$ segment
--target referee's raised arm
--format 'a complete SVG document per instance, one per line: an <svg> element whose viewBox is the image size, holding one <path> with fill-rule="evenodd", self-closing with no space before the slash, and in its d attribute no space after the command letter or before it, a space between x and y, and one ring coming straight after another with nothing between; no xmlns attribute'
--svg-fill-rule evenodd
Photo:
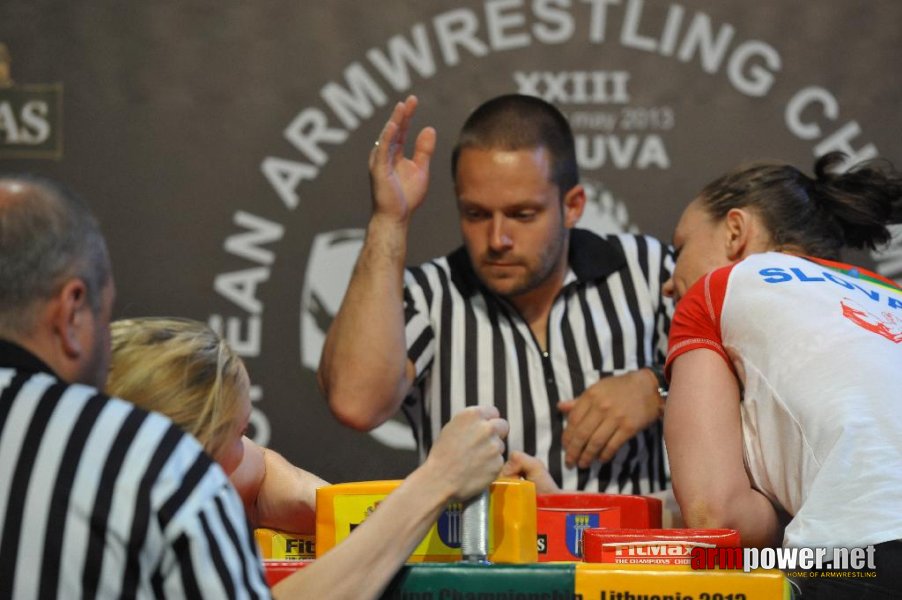
<svg viewBox="0 0 902 600"><path fill-rule="evenodd" d="M367 229L366 238L341 307L327 334L318 372L318 380L332 411L342 423L359 430L369 430L383 423L398 410L414 379L414 365L407 357L403 291L408 229L412 214L424 201L429 181L429 165L435 146L435 131L429 126L417 135L412 158L404 157L404 147L410 123L417 106L417 99L412 96L397 104L370 153L369 162L373 204L373 213Z"/></svg>

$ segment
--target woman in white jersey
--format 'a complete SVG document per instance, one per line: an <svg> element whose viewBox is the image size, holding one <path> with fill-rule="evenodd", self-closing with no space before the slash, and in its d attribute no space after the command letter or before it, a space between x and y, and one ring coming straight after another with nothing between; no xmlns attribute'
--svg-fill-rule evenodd
<svg viewBox="0 0 902 600"><path fill-rule="evenodd" d="M843 580L821 577L800 579L806 597L887 597L902 592L902 391L902 290L895 282L863 269L839 262L842 247L872 249L891 240L887 225L902 219L902 177L888 164L869 163L838 173L844 155L833 152L817 161L814 179L787 164L763 163L740 168L710 183L685 210L673 236L678 259L667 291L679 301L671 330L667 368L671 381L665 416L665 434L675 494L689 527L730 527L740 531L744 545L824 548L829 560L835 548L876 548L869 556L878 576Z"/></svg>

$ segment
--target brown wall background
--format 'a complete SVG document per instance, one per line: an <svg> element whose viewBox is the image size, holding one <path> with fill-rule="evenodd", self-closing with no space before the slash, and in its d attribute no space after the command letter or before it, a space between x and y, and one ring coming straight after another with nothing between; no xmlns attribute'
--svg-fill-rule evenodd
<svg viewBox="0 0 902 600"><path fill-rule="evenodd" d="M322 332L337 307L369 213L366 156L394 101L412 92L422 99L416 126L435 125L440 133L430 197L414 221L409 261L420 262L459 244L448 166L452 141L468 112L487 97L513 91L539 93L568 113L581 142L583 175L594 194L586 225L600 230L637 229L667 239L683 206L705 182L744 159L777 158L810 168L817 153L845 138L858 156L878 155L902 164L902 94L897 59L902 49L902 3L892 0L810 2L714 0L545 0L332 2L184 2L122 3L96 0L74 3L5 0L0 7L0 40L9 48L14 84L63 84L63 115L51 125L64 135L61 160L0 159L0 171L34 171L59 178L86 197L103 223L113 255L119 295L116 316L179 315L220 324L244 356L256 386L255 434L291 459L333 481L404 476L416 462L413 451L390 448L370 435L345 430L330 417L313 378ZM902 280L902 239L881 254L852 257ZM301 179L282 197L264 172L263 164L279 164ZM417 60L383 73L379 56L391 58L405 43ZM329 128L324 139L310 141L318 122ZM285 137L298 122L303 144ZM0 113L0 148L10 132ZM691 43L701 31L705 52Z"/></svg>

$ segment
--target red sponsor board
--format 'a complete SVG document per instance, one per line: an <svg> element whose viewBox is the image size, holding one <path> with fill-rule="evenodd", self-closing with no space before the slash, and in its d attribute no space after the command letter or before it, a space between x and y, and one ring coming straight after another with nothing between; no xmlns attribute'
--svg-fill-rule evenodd
<svg viewBox="0 0 902 600"><path fill-rule="evenodd" d="M620 508L620 528L660 528L662 523L662 503L659 499L645 496L584 493L573 493L569 494L543 494L537 495L537 508L562 508L575 509L598 508Z"/></svg>
<svg viewBox="0 0 902 600"><path fill-rule="evenodd" d="M584 558L585 562L629 564L666 565L690 565L694 548L736 547L740 545L740 539L737 531L729 529L595 529L584 532Z"/></svg>

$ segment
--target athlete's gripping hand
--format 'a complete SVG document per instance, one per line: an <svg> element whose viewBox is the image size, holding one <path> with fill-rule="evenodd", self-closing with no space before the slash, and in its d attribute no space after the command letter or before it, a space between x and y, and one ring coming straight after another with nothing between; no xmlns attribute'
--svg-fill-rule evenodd
<svg viewBox="0 0 902 600"><path fill-rule="evenodd" d="M507 477L520 477L534 483L538 494L548 494L559 493L560 489L555 482L542 461L521 451L513 451L504 466L501 475Z"/></svg>
<svg viewBox="0 0 902 600"><path fill-rule="evenodd" d="M503 465L504 439L510 429L506 420L500 418L496 406L484 407L474 406L466 409L455 415L442 430L423 467L447 488L448 498L453 501L467 500L484 490L498 475Z"/></svg>
<svg viewBox="0 0 902 600"><path fill-rule="evenodd" d="M411 159L404 156L404 148L410 125L418 104L416 96L410 96L403 102L398 102L369 155L369 167L374 216L386 217L397 222L407 223L411 215L423 202L428 187L430 162L436 146L436 133L434 128L426 127L417 135Z"/></svg>

